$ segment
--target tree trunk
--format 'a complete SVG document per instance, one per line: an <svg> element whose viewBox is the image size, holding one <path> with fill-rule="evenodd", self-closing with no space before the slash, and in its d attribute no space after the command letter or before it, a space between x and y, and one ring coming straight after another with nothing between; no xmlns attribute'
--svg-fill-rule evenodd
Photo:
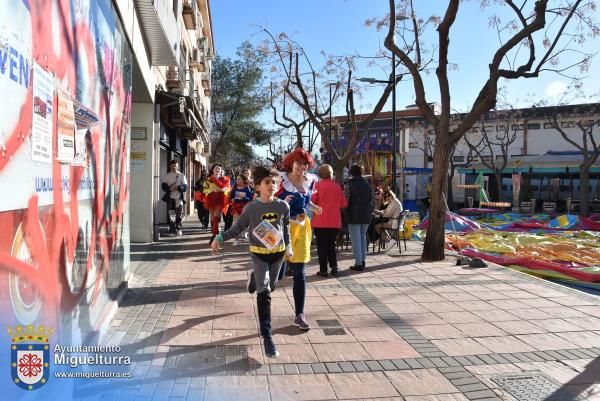
<svg viewBox="0 0 600 401"><path fill-rule="evenodd" d="M444 260L445 242L445 217L446 207L444 199L445 192L447 191L447 186L449 159L453 147L448 139L442 139L442 135L438 133L433 156L433 173L431 187L429 214L429 222L422 255L422 259L426 261L435 261Z"/></svg>
<svg viewBox="0 0 600 401"><path fill-rule="evenodd" d="M585 217L589 217L589 168L582 165L580 168L580 215Z"/></svg>
<svg viewBox="0 0 600 401"><path fill-rule="evenodd" d="M501 202L503 201L502 182L502 173L495 172L496 182L498 194L498 201Z"/></svg>
<svg viewBox="0 0 600 401"><path fill-rule="evenodd" d="M335 179L338 184L343 188L344 180L343 174L344 172L344 164L340 161L338 161L335 167Z"/></svg>

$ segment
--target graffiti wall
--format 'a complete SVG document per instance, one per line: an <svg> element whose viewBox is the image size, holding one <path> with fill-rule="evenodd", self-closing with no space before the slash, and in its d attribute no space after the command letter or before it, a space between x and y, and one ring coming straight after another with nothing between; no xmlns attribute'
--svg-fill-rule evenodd
<svg viewBox="0 0 600 401"><path fill-rule="evenodd" d="M2 344L9 340L5 327L53 327L63 342L80 343L102 332L116 307L115 300L125 287L129 272L129 228L128 217L129 171L128 139L130 122L132 53L119 20L110 0L11 0L0 2L0 304Z"/></svg>

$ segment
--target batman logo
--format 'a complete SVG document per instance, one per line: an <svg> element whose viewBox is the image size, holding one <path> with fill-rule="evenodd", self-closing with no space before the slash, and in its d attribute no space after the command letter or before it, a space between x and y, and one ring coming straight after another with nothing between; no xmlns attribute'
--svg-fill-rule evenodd
<svg viewBox="0 0 600 401"><path fill-rule="evenodd" d="M276 213L266 213L262 215L261 218L263 220L270 221L268 222L273 223L275 222L279 219L279 215Z"/></svg>

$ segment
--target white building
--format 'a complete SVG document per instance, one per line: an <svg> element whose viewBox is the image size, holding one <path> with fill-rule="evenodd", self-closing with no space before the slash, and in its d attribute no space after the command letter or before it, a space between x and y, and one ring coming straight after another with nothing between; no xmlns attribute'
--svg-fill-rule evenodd
<svg viewBox="0 0 600 401"><path fill-rule="evenodd" d="M135 0L133 4L127 1L119 0L118 5L124 20L133 21L129 34L132 39L134 56L131 152L131 241L136 242L148 242L158 239L159 225L167 223L166 204L160 200L160 190L161 178L167 171L169 160L178 160L180 170L185 174L191 187L206 164L206 157L210 152L210 142L207 128L210 112L211 67L214 50L209 0ZM193 201L188 190L187 197L187 212L193 211Z"/></svg>

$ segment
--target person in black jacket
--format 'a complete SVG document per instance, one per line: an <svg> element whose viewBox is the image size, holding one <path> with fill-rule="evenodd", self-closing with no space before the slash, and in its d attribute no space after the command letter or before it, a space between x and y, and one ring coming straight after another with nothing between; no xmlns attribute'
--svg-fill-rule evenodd
<svg viewBox="0 0 600 401"><path fill-rule="evenodd" d="M358 165L351 165L350 172L351 177L348 181L348 206L347 211L348 227L350 235L354 257L355 257L355 265L349 269L363 271L364 270L367 250L367 244L366 235L369 224L371 220L371 211L372 191L370 185L362 176L363 168Z"/></svg>

